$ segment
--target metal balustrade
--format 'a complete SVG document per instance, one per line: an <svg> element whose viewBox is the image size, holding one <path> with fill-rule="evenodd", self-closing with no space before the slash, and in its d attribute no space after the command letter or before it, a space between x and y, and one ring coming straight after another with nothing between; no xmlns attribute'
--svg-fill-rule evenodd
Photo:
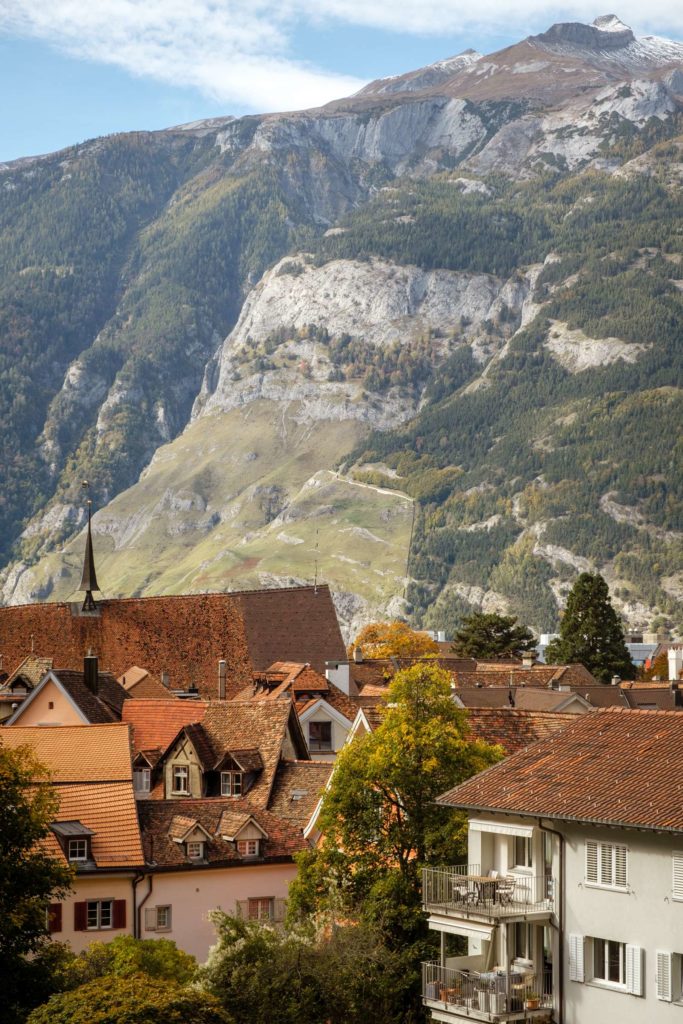
<svg viewBox="0 0 683 1024"><path fill-rule="evenodd" d="M454 1013L490 1021L503 1020L507 1016L553 1009L552 971L537 972L495 971L486 972L462 971L441 966L438 962L422 963L423 997L426 1001L443 1003L445 1009L452 1009Z"/></svg>
<svg viewBox="0 0 683 1024"><path fill-rule="evenodd" d="M483 915L494 918L541 912L553 913L555 888L554 879L547 875L534 876L514 874L499 876L481 875L478 865L462 865L445 868L423 868L423 903L427 909L435 909L447 913Z"/></svg>

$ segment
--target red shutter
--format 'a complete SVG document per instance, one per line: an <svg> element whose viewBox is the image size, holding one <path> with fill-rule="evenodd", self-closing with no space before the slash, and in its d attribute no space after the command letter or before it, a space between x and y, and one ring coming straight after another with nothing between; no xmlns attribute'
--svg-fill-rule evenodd
<svg viewBox="0 0 683 1024"><path fill-rule="evenodd" d="M79 931L83 931L87 929L87 902L85 901L74 903L74 930Z"/></svg>
<svg viewBox="0 0 683 1024"><path fill-rule="evenodd" d="M113 929L121 929L126 927L126 900L113 900Z"/></svg>
<svg viewBox="0 0 683 1024"><path fill-rule="evenodd" d="M49 905L48 918L48 929L50 933L62 932L62 903L53 903Z"/></svg>

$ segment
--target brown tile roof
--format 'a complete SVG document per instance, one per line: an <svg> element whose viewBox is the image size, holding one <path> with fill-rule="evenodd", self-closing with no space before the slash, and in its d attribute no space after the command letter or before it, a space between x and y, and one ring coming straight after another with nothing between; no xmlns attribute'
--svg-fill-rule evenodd
<svg viewBox="0 0 683 1024"><path fill-rule="evenodd" d="M454 694L467 708L504 708L511 707L527 711L545 711L549 712L559 709L570 700L581 695L576 691L564 691L546 690L534 687L513 687L511 692L514 703L510 704L510 689L506 686L455 689Z"/></svg>
<svg viewBox="0 0 683 1024"><path fill-rule="evenodd" d="M307 825L333 770L333 762L317 761L285 761L280 764L276 777L268 809L276 816L292 823L302 829Z"/></svg>
<svg viewBox="0 0 683 1024"><path fill-rule="evenodd" d="M124 687L131 697L138 698L174 700L174 696L160 679L150 673L145 669L134 666L125 672L118 678L118 682Z"/></svg>
<svg viewBox="0 0 683 1024"><path fill-rule="evenodd" d="M577 716L563 712L532 711L509 708L472 708L467 711L468 724L473 737L490 744L500 744L509 755L540 740L547 740L566 727Z"/></svg>
<svg viewBox="0 0 683 1024"><path fill-rule="evenodd" d="M11 672L2 685L9 688L16 677L21 676L27 680L34 686L38 684L46 672L52 668L52 659L40 657L30 654L22 660L15 670Z"/></svg>
<svg viewBox="0 0 683 1024"><path fill-rule="evenodd" d="M83 672L74 671L66 669L54 669L52 671L72 699L92 724L121 720L124 702L129 699L127 692L110 673L98 672L98 691L96 695L85 685Z"/></svg>
<svg viewBox="0 0 683 1024"><path fill-rule="evenodd" d="M252 816L267 837L262 846L263 858L266 862L288 860L296 853L308 847L300 828L245 800L208 798L176 801L139 801L139 811L146 861L160 868L197 870L197 866L188 862L183 847L168 835L172 820L180 815L200 824L211 837L205 844L205 860L208 864L238 867L245 863L236 850L234 844L222 838L220 827L222 814Z"/></svg>
<svg viewBox="0 0 683 1024"><path fill-rule="evenodd" d="M183 815L175 814L170 821L168 831L168 836L172 839L177 840L181 840L198 825L197 819L188 815Z"/></svg>
<svg viewBox="0 0 683 1024"><path fill-rule="evenodd" d="M572 821L670 831L683 833L683 784L680 780L680 753L683 748L683 716L679 712L634 710L610 708L573 718L567 728L554 735L551 742L542 739L440 797L439 802L467 809L496 811Z"/></svg>
<svg viewBox="0 0 683 1024"><path fill-rule="evenodd" d="M482 662L478 660L475 671L454 670L455 683L460 687L491 686L523 686L550 687L559 685L577 687L596 684L595 678L581 665L562 666L538 664L526 667L518 663Z"/></svg>
<svg viewBox="0 0 683 1024"><path fill-rule="evenodd" d="M628 707L628 702L624 692L620 687L603 684L595 684L587 686L573 688L573 691L581 696L596 708L617 707Z"/></svg>
<svg viewBox="0 0 683 1024"><path fill-rule="evenodd" d="M252 815L243 809L239 811L232 807L222 811L217 828L217 834L229 840L234 840L250 821L254 820Z"/></svg>
<svg viewBox="0 0 683 1024"><path fill-rule="evenodd" d="M47 727L18 725L3 729L0 733L0 743L13 749L26 743L35 749L37 758L47 766L57 784L85 782L132 781L130 734L128 726L121 723L61 726Z"/></svg>
<svg viewBox="0 0 683 1024"><path fill-rule="evenodd" d="M135 751L165 750L183 726L202 720L208 706L208 702L185 699L161 700L141 698L127 700L123 707L122 720L129 723L132 728L133 747Z"/></svg>
<svg viewBox="0 0 683 1024"><path fill-rule="evenodd" d="M79 670L88 647L99 656L101 667L120 677L133 663L147 668L158 679L163 671L170 672L172 687L186 689L194 683L203 697L217 697L218 659L226 659L229 697L251 683L253 672L264 669L278 659L309 663L320 672L326 660L343 659L346 653L328 586L257 590L259 591L101 600L96 615L81 615L78 604L50 603L0 608L0 650L9 665L18 663L34 645L36 653L66 667Z"/></svg>

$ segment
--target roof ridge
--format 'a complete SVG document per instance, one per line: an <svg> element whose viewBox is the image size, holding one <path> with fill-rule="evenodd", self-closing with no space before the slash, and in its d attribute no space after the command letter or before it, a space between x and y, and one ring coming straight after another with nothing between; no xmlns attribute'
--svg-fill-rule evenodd
<svg viewBox="0 0 683 1024"><path fill-rule="evenodd" d="M329 590L329 584L325 583L307 585L280 587L257 588L231 591L208 591L192 594L170 594L133 596L127 597L114 597L104 598L97 603L100 608L111 603L128 603L146 601L191 600L198 600L208 597L236 597L245 595L301 591L312 591ZM80 602L63 601L59 602L44 602L31 602L21 605L16 605L12 607L20 608L43 607L47 605L53 605L57 607L68 608Z"/></svg>

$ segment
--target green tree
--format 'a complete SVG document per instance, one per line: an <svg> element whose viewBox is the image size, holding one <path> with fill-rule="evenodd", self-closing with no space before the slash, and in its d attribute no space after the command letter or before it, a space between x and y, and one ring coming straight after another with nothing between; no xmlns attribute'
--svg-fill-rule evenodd
<svg viewBox="0 0 683 1024"><path fill-rule="evenodd" d="M560 636L548 645L545 655L547 663L581 663L601 682L608 683L615 674L627 679L634 679L635 669L625 645L622 625L611 603L607 584L600 574L581 573L577 578L568 597L566 608L560 624Z"/></svg>
<svg viewBox="0 0 683 1024"><path fill-rule="evenodd" d="M0 961L3 967L3 990L0 1008L0 1021L14 1022L23 1019L24 1008L35 1005L32 977L40 975L43 952L48 944L47 911L50 901L62 898L70 890L72 874L68 866L48 854L41 844L49 835L49 825L57 813L58 801L46 768L36 759L30 747L22 746L13 749L0 745Z"/></svg>
<svg viewBox="0 0 683 1024"><path fill-rule="evenodd" d="M28 1024L231 1024L231 1019L212 995L190 987L183 987L168 979L153 978L146 974L133 974L127 976L107 975L93 980L73 990L52 996L48 1002L34 1010L28 1018Z"/></svg>
<svg viewBox="0 0 683 1024"><path fill-rule="evenodd" d="M197 969L196 958L177 947L175 942L167 939L151 939L141 940L129 935L119 936L110 942L93 942L81 954L74 958L68 968L64 988L72 988L108 975L123 977L144 974L151 978L172 981L183 986L192 981Z"/></svg>
<svg viewBox="0 0 683 1024"><path fill-rule="evenodd" d="M484 659L504 659L515 658L535 650L537 642L530 630L525 626L517 625L517 618L493 613L476 612L464 618L461 628L456 632L452 647L453 651L464 657Z"/></svg>

